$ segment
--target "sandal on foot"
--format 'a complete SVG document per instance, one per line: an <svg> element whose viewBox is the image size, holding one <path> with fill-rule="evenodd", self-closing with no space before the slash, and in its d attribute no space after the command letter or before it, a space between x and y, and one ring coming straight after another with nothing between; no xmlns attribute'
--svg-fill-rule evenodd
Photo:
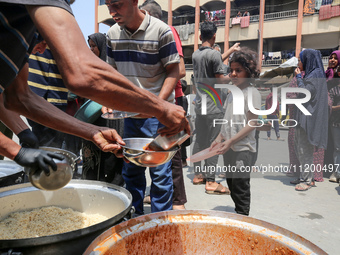
<svg viewBox="0 0 340 255"><path fill-rule="evenodd" d="M205 178L202 176L195 176L193 180L193 184L195 185L206 184L206 178Z"/></svg>
<svg viewBox="0 0 340 255"><path fill-rule="evenodd" d="M143 203L150 204L151 204L151 199L150 195L146 196L145 196L143 200Z"/></svg>
<svg viewBox="0 0 340 255"><path fill-rule="evenodd" d="M206 183L206 179L203 179L199 181L194 182L196 181L193 181L193 185L207 184Z"/></svg>
<svg viewBox="0 0 340 255"><path fill-rule="evenodd" d="M226 178L226 174L224 173L222 173L217 176L220 178Z"/></svg>
<svg viewBox="0 0 340 255"><path fill-rule="evenodd" d="M300 183L300 179L296 179L292 181L290 181L290 183L295 185Z"/></svg>
<svg viewBox="0 0 340 255"><path fill-rule="evenodd" d="M296 185L295 188L296 191L306 191L310 189L311 187L316 186L311 183L310 185L309 185L305 183L300 183Z"/></svg>
<svg viewBox="0 0 340 255"><path fill-rule="evenodd" d="M185 206L183 205L173 205L172 210L186 210Z"/></svg>
<svg viewBox="0 0 340 255"><path fill-rule="evenodd" d="M204 191L208 194L224 195L230 195L230 190L226 187L225 187L219 183L215 190L212 191L208 190ZM225 191L221 191L224 189L225 189Z"/></svg>

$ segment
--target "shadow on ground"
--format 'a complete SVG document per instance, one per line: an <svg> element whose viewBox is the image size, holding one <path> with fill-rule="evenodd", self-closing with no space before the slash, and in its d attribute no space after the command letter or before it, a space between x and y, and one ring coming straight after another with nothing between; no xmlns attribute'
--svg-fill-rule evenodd
<svg viewBox="0 0 340 255"><path fill-rule="evenodd" d="M292 184L290 184L290 181L294 180L294 177L287 177L287 176L283 174L277 175L264 175L263 178L268 180L279 181L283 184L285 185L292 186Z"/></svg>
<svg viewBox="0 0 340 255"><path fill-rule="evenodd" d="M335 188L338 193L339 196L340 194L340 186L339 186Z"/></svg>
<svg viewBox="0 0 340 255"><path fill-rule="evenodd" d="M230 206L217 206L215 207L211 210L221 211L235 213L234 207Z"/></svg>

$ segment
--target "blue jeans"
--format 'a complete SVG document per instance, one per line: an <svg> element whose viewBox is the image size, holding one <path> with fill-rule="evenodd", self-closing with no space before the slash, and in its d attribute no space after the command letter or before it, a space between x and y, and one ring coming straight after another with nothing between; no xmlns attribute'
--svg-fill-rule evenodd
<svg viewBox="0 0 340 255"><path fill-rule="evenodd" d="M156 167L149 168L151 180L152 180L150 193L151 201L151 211L156 212L170 210L172 209L172 204L173 184L171 166L171 160L167 163ZM124 163L122 174L126 184L126 188L132 195L133 199L132 203L135 208L137 214L141 215L144 214L143 201L146 188L146 180L145 173L146 167L141 167L131 163ZM130 138L135 137L144 138L148 138L157 136L157 130L163 126L156 118L138 119L126 118L124 125L124 138Z"/></svg>

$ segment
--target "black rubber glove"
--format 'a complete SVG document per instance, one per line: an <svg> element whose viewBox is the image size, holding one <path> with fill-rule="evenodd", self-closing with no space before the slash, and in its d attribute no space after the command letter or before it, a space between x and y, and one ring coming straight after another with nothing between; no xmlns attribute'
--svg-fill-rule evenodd
<svg viewBox="0 0 340 255"><path fill-rule="evenodd" d="M57 166L53 159L54 158L61 160L65 158L63 156L59 154L46 151L37 149L25 148L21 148L19 152L14 159L14 161L20 165L25 166L31 167L33 171L40 169L44 171L48 177L50 173L49 166L51 166L52 170L56 171L57 170Z"/></svg>
<svg viewBox="0 0 340 255"><path fill-rule="evenodd" d="M39 143L38 139L30 129L26 129L24 130L18 134L17 135L19 139L19 141L22 147L29 148L33 148L38 149L39 147Z"/></svg>

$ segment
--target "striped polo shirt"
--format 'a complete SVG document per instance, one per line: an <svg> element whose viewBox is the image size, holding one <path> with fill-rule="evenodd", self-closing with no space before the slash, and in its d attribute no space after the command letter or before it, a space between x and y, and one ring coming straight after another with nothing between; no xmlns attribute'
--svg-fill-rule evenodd
<svg viewBox="0 0 340 255"><path fill-rule="evenodd" d="M68 90L65 86L52 54L48 47L43 54L35 53L37 54L31 54L29 58L29 69L28 84L33 92L42 97L52 104L57 106L66 108L67 104Z"/></svg>
<svg viewBox="0 0 340 255"><path fill-rule="evenodd" d="M176 48L176 44L171 30L169 26L160 20L153 17L146 13L143 21L139 28L133 34L116 24L110 28L107 34L107 62L117 69L123 75L139 87L145 89L158 96L160 92L167 74L165 68L167 65L180 62L179 56ZM174 102L175 94L174 91L168 99L169 102Z"/></svg>
<svg viewBox="0 0 340 255"><path fill-rule="evenodd" d="M0 0L0 93L11 84L19 72L25 64L34 46L37 35L35 26L28 13L25 5L48 5L62 8L72 13L71 9L66 0Z"/></svg>

